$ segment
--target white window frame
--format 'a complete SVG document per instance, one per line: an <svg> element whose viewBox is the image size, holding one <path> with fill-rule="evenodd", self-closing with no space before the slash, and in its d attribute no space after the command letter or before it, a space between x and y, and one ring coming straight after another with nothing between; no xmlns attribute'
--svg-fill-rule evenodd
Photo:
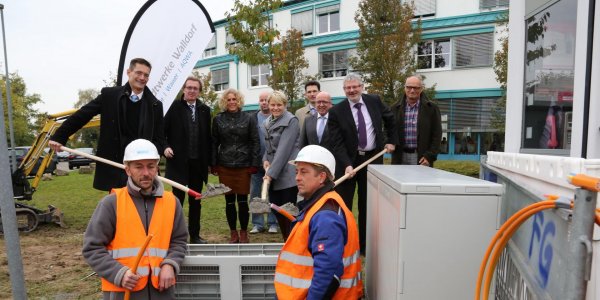
<svg viewBox="0 0 600 300"><path fill-rule="evenodd" d="M317 20L315 29L318 35L334 33L340 31L341 24L340 23L341 20L340 15L340 10L339 5L328 6L330 7L319 8L315 10L315 15ZM326 15L327 25L326 31L321 32L321 24L322 22L321 17ZM337 21L338 29L332 29L331 24L332 24L331 20L334 15L337 16Z"/></svg>
<svg viewBox="0 0 600 300"><path fill-rule="evenodd" d="M202 57L205 58L209 57L216 56L217 52L216 33L215 33L209 42L206 48L203 53Z"/></svg>
<svg viewBox="0 0 600 300"><path fill-rule="evenodd" d="M493 66L494 60L494 32L488 33L482 33L470 35L457 36L452 39L453 58L452 63L454 69L463 68L489 67ZM475 49L480 49L486 45L482 42L486 42L489 52L485 53L487 57L487 62L482 64L478 64L474 63L467 65L460 65L457 61L460 50L459 41L460 39L466 40L463 42L470 42L467 40L471 40L473 47L469 49L464 49L472 52L465 55L468 56L473 53L472 57L478 58L482 56L483 54L474 55Z"/></svg>
<svg viewBox="0 0 600 300"><path fill-rule="evenodd" d="M222 68L224 69L211 70L211 84L216 92L225 90L230 87L229 86L229 68ZM220 76L215 76L215 72L223 72L225 73L224 80L220 81L216 81L216 79L222 77Z"/></svg>
<svg viewBox="0 0 600 300"><path fill-rule="evenodd" d="M452 69L452 65L454 52L452 40L451 38L439 38L435 39L424 40L418 44L425 43L430 43L430 47L432 47L430 54L419 54L418 51L419 45L417 45L417 49L415 53L417 65L418 70L426 71L435 70L447 70ZM435 53L435 49L433 48L436 42L448 42L449 46L449 52ZM428 68L420 68L419 63L419 57L425 57L430 55L431 62L431 66ZM436 56L440 56L441 55L447 55L446 65L443 67L435 67L435 60Z"/></svg>
<svg viewBox="0 0 600 300"><path fill-rule="evenodd" d="M340 78L345 76L352 71L350 70L349 59L352 54L351 49L341 50L331 51L319 53L319 74L321 74L323 78ZM323 70L323 55L329 55L330 53L332 56L332 68L327 70ZM343 53L346 55L345 68L341 68L341 66L336 66L336 56ZM332 76L326 76L323 72L332 72Z"/></svg>
<svg viewBox="0 0 600 300"><path fill-rule="evenodd" d="M302 32L303 36L309 36L314 34L315 32L314 19L314 12L311 8L311 10L303 11L304 12L295 13L291 15L291 27L296 29ZM308 19L304 21L306 22L301 22L301 24L294 24L295 17L296 18L306 18ZM307 30L309 26L311 30L304 31L302 27L303 27L304 24Z"/></svg>
<svg viewBox="0 0 600 300"><path fill-rule="evenodd" d="M267 63L262 65L255 66L249 65L249 70L250 77L249 82L249 86L252 87L256 87L267 86L268 84L268 78L271 73L270 71L270 67ZM256 80L257 84L253 84L253 80Z"/></svg>

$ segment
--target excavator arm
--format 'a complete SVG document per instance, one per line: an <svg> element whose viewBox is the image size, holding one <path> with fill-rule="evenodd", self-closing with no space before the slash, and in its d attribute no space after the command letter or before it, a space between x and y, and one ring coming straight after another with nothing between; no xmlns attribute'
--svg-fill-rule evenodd
<svg viewBox="0 0 600 300"><path fill-rule="evenodd" d="M30 200L31 196L38 186L44 172L51 162L52 157L54 154L54 150L52 150L44 157L35 174L31 174L34 169L37 162L45 153L44 149L47 147L50 138L54 133L70 115L77 111L76 109L71 110L47 116L45 123L28 152L24 157L17 170L17 172L21 172L23 173L16 176L23 176L26 178L33 176L29 189L20 195L15 194L16 199ZM98 115L88 122L83 128L87 128L98 127L100 124L100 116ZM15 175L13 173L13 181Z"/></svg>
<svg viewBox="0 0 600 300"><path fill-rule="evenodd" d="M51 150L46 154L44 150L47 146L50 138L66 119L78 110L74 109L67 111L47 116L45 123L28 152L23 158L19 166L12 175L14 198L16 200L31 200L34 193L46 169L50 164L55 151ZM18 228L22 231L27 232L33 231L40 222L54 222L64 227L62 211L55 207L49 204L47 210L42 210L19 202L15 202L17 217ZM83 128L99 127L100 123L100 116L98 115L88 122ZM44 156L35 174L31 174L40 158ZM0 233L2 230L2 225L0 220ZM33 177L30 184L29 178Z"/></svg>

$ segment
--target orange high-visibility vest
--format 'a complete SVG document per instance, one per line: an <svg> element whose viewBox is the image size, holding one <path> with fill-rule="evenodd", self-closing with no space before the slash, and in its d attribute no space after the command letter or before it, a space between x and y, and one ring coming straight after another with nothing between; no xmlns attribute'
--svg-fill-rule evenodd
<svg viewBox="0 0 600 300"><path fill-rule="evenodd" d="M159 280L160 264L166 256L169 249L176 208L176 200L173 194L165 191L162 198L156 198L155 205L147 232L154 235L138 265L137 274L142 276L132 291L139 291L147 285L149 276L154 287L159 289ZM107 247L108 251L114 259L126 266L133 268L137 254L144 243L147 236L143 223L132 199L126 188L115 189L111 192L116 193L116 225L115 236ZM123 292L126 290L101 277L102 291L112 291Z"/></svg>
<svg viewBox="0 0 600 300"><path fill-rule="evenodd" d="M297 222L281 251L277 262L274 283L278 299L306 299L314 272L313 265L313 258L308 248L309 236L309 225L311 219L329 199L335 200L345 213L348 240L344 247L343 258L344 272L341 278L340 286L332 299L357 299L363 296L363 286L361 278L361 267L359 237L355 220L352 213L346 206L337 192L328 192L307 211L303 220Z"/></svg>

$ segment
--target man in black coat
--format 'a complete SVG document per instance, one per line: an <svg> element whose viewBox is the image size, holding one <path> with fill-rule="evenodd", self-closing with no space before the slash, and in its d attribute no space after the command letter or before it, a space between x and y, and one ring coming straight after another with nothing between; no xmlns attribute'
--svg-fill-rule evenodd
<svg viewBox="0 0 600 300"><path fill-rule="evenodd" d="M392 156L392 164L397 164L420 165L432 167L440 151L442 131L440 110L436 104L428 99L422 92L423 88L422 79L418 76L412 76L407 78L404 86L405 92L403 99L392 105L391 109L395 116L399 141L397 145L397 149Z"/></svg>
<svg viewBox="0 0 600 300"><path fill-rule="evenodd" d="M334 149L336 145L327 127L327 123L329 116L329 110L332 106L332 102L330 94L326 92L319 92L316 97L315 106L316 106L317 114L307 116L303 125L301 128L300 143L300 149L308 145L319 145L324 147L333 153L336 153Z"/></svg>
<svg viewBox="0 0 600 300"><path fill-rule="evenodd" d="M167 145L163 155L167 158L166 169L166 177L199 192L202 190L203 184L207 182L212 145L210 124L211 120L210 108L198 100L198 96L202 88L201 80L190 76L184 82L182 98L173 102L164 118ZM206 244L205 240L200 237L201 202L190 196L188 198L189 207L188 228L190 236L190 244ZM186 194L182 191L173 188L173 193L183 206Z"/></svg>
<svg viewBox="0 0 600 300"><path fill-rule="evenodd" d="M142 58L133 58L130 63L127 73L129 79L125 85L116 87L107 87L102 89L100 95L77 111L66 120L50 139L49 146L58 153L61 146L65 144L70 136L75 133L91 120L97 114L101 114L100 135L96 152L98 156L122 164L125 147L132 141L138 139L146 139L151 141L157 148L160 154L164 149L163 108L161 102L157 100L150 90L146 87L151 69L150 63ZM106 164L99 163L96 168L93 186L99 190L109 191L113 188L119 188L125 186L127 181L127 176L123 170Z"/></svg>
<svg viewBox="0 0 600 300"><path fill-rule="evenodd" d="M398 141L393 114L377 95L363 94L363 82L359 75L350 73L346 76L343 83L343 87L347 98L329 110L328 128L336 137L336 144L344 149L336 153L336 178L341 177L345 173L349 173L353 176L336 187L336 191L341 195L348 208L352 210L353 200L355 188L358 187L359 234L361 253L365 253L367 197L367 173L365 168L357 172L354 171L354 167L358 166L385 148L389 152L393 152ZM372 162L376 164L383 164L383 158L381 157ZM385 127L385 136L382 128Z"/></svg>

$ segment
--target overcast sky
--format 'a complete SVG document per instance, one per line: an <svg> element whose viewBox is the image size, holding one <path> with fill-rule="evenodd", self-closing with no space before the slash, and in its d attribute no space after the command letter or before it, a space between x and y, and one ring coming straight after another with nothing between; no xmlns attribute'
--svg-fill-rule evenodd
<svg viewBox="0 0 600 300"><path fill-rule="evenodd" d="M36 107L42 112L55 113L70 109L77 100L79 89L95 88L100 89L111 76L116 76L120 53L126 32L134 16L147 0L0 0L3 6L9 72L18 72L27 85L27 94L40 94L44 103ZM209 13L212 21L222 20L226 12L233 8L233 0L199 0ZM5 73L4 52L0 50L1 74Z"/></svg>

